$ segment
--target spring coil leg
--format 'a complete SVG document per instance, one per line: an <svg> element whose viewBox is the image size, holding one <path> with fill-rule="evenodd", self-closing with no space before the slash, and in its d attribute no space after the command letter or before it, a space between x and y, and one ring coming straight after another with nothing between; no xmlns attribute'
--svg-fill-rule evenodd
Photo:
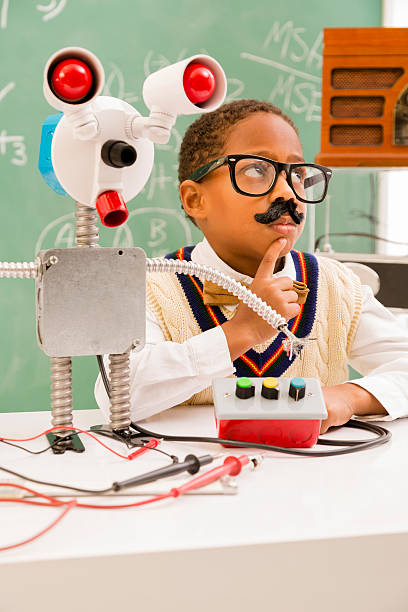
<svg viewBox="0 0 408 612"><path fill-rule="evenodd" d="M52 419L51 417L52 426L63 426L72 427L73 423L72 406L73 402L72 393L72 362L70 357L51 357L51 403ZM68 433L62 429L54 435L61 437Z"/></svg>
<svg viewBox="0 0 408 612"><path fill-rule="evenodd" d="M111 403L110 410L110 424L113 430L122 430L128 428L131 422L130 411L130 351L120 354L109 354L111 392L110 399Z"/></svg>
<svg viewBox="0 0 408 612"><path fill-rule="evenodd" d="M98 246L99 242L99 232L97 224L97 213L95 208L83 205L77 202L75 215L76 219L76 247L91 247Z"/></svg>

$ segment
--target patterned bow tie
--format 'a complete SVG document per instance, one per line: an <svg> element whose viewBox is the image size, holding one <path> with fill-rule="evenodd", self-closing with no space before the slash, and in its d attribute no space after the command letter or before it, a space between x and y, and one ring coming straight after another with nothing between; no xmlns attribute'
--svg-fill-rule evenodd
<svg viewBox="0 0 408 612"><path fill-rule="evenodd" d="M238 298L230 293L225 289L210 281L204 280L203 287L203 300L205 305L215 306L228 305L235 305L239 303ZM293 283L293 289L298 295L297 304L305 304L309 290L305 284L305 283L295 280ZM246 288L251 289L251 286L241 282Z"/></svg>

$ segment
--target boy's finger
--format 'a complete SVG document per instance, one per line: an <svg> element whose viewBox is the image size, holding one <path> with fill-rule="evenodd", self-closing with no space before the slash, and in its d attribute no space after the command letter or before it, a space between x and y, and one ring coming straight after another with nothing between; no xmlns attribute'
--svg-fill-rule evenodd
<svg viewBox="0 0 408 612"><path fill-rule="evenodd" d="M275 268L275 266L281 252L284 248L286 244L287 240L285 238L281 238L271 243L269 247L265 253L263 258L258 268L255 278L272 278Z"/></svg>

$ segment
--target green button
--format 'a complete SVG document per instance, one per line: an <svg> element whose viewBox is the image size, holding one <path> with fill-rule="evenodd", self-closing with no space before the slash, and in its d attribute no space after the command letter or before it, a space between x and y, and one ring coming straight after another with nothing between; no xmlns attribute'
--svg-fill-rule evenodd
<svg viewBox="0 0 408 612"><path fill-rule="evenodd" d="M237 386L241 388L248 388L252 386L251 380L247 377L241 377L237 379Z"/></svg>
<svg viewBox="0 0 408 612"><path fill-rule="evenodd" d="M300 377L296 377L291 380L291 385L294 387L298 387L300 388L305 387L305 381L304 379Z"/></svg>

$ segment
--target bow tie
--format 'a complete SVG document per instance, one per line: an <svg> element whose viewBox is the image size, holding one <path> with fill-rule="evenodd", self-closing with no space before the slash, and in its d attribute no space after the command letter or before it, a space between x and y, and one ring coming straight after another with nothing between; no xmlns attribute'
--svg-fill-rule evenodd
<svg viewBox="0 0 408 612"><path fill-rule="evenodd" d="M230 293L225 289L210 281L204 280L203 287L203 300L205 305L215 306L228 305L235 305L239 303L239 301L237 297ZM297 304L305 304L309 290L305 283L295 280L293 283L293 289L298 295ZM251 289L251 286L241 282L246 288Z"/></svg>

